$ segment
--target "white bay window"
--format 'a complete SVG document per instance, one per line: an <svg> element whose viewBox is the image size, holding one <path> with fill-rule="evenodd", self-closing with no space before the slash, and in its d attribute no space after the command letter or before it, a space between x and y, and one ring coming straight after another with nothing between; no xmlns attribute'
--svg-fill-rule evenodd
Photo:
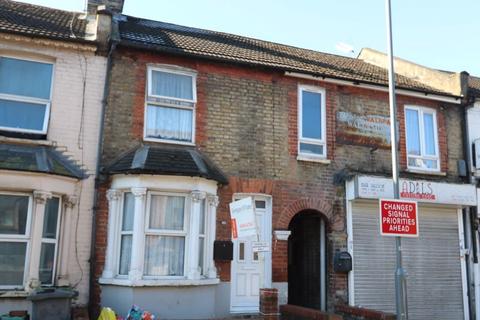
<svg viewBox="0 0 480 320"><path fill-rule="evenodd" d="M144 136L145 140L169 142L169 143L190 144L194 144L195 124L196 84L196 74L192 72L170 68L166 68L148 67Z"/></svg>
<svg viewBox="0 0 480 320"><path fill-rule="evenodd" d="M12 192L0 192L0 289L23 289L28 290L37 286L51 286L55 284L55 280L60 223L61 207L61 198L45 191L36 191L32 194Z"/></svg>
<svg viewBox="0 0 480 320"><path fill-rule="evenodd" d="M405 106L405 125L406 135L407 157L407 165L409 169L428 171L440 171L437 124L436 117L436 111L433 109L423 107L411 106Z"/></svg>
<svg viewBox="0 0 480 320"><path fill-rule="evenodd" d="M183 283L190 284L194 281L203 282L216 279L216 272L213 260L213 243L215 236L215 226L217 198L211 191L216 192L216 185L214 190L198 191L200 190L168 192L152 188L110 189L109 194L109 229L105 267L100 282L105 283L132 285L158 285L175 283L179 285Z"/></svg>

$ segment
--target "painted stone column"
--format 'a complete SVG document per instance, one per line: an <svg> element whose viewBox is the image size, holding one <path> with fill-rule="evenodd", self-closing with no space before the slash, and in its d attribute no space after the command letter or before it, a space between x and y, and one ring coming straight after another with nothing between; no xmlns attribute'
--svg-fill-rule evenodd
<svg viewBox="0 0 480 320"><path fill-rule="evenodd" d="M207 212L208 216L207 221L208 221L207 232L208 232L207 239L207 254L206 258L207 264L207 272L208 278L217 278L217 271L213 257L213 249L214 243L216 236L216 211L219 201L218 196L214 195L209 195L207 198L207 203L208 207Z"/></svg>
<svg viewBox="0 0 480 320"><path fill-rule="evenodd" d="M109 209L108 216L108 227L107 242L107 246L105 254L105 263L102 275L102 278L113 278L114 276L115 260L114 262L117 227L119 217L119 209L120 207L119 202L121 198L121 192L117 190L111 189L107 191L107 197Z"/></svg>
<svg viewBox="0 0 480 320"><path fill-rule="evenodd" d="M77 205L78 199L75 195L67 195L63 197L63 204L62 217L61 221L63 221L61 228L62 230L61 245L59 270L57 280L57 286L70 286L69 272L68 268L69 268L71 245L72 225L72 221L74 213L74 209Z"/></svg>
<svg viewBox="0 0 480 320"><path fill-rule="evenodd" d="M43 227L45 212L46 201L52 197L52 194L49 192L36 190L33 192L34 204L33 209L31 240L31 249L29 270L26 290L30 291L40 286L39 274L39 270L42 239Z"/></svg>
<svg viewBox="0 0 480 320"><path fill-rule="evenodd" d="M199 191L191 191L192 206L190 220L189 230L188 235L188 245L190 249L190 253L187 258L188 268L187 267L188 273L187 275L188 279L200 279L201 277L199 265L199 238L200 218L201 202L206 198L206 193Z"/></svg>
<svg viewBox="0 0 480 320"><path fill-rule="evenodd" d="M132 241L131 266L129 273L129 279L133 282L137 281L142 279L143 272L144 256L145 238L144 234L145 214L145 201L147 190L146 188L132 188L131 191L135 198L134 203L134 211L133 232Z"/></svg>

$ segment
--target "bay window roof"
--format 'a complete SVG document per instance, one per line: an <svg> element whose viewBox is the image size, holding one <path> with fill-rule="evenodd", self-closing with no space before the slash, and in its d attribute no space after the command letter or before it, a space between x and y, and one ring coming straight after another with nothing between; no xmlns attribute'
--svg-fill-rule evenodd
<svg viewBox="0 0 480 320"><path fill-rule="evenodd" d="M128 151L116 159L105 171L110 174L147 174L168 175L195 176L213 180L223 184L227 184L228 180L224 173L206 156L194 148L185 148L161 146L153 146L143 145L132 150Z"/></svg>
<svg viewBox="0 0 480 320"><path fill-rule="evenodd" d="M45 173L70 177L78 179L82 179L86 177L86 172L81 168L70 159L59 151L53 147L47 146L17 145L15 144L0 144L0 169L22 171Z"/></svg>

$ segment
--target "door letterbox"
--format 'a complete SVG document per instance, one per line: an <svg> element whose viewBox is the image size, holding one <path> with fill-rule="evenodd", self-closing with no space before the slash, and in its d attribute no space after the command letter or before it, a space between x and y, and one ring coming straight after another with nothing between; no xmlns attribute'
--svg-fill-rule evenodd
<svg viewBox="0 0 480 320"><path fill-rule="evenodd" d="M352 259L351 255L347 252L343 251L343 252L338 251L335 253L334 260L334 271L338 273L347 273L352 270Z"/></svg>

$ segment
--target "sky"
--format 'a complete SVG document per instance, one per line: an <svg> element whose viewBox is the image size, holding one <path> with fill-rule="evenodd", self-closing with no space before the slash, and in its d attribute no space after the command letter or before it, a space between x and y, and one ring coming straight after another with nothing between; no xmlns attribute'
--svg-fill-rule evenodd
<svg viewBox="0 0 480 320"><path fill-rule="evenodd" d="M125 0L124 14L194 27L236 34L324 52L355 57L364 46L385 52L387 46L386 33L385 0L183 0ZM434 68L457 72L466 71L473 75L480 76L480 0L392 0L393 44L395 56ZM83 11L85 0L23 0L22 1L66 10ZM342 51L337 48L342 43L352 47L354 52Z"/></svg>

